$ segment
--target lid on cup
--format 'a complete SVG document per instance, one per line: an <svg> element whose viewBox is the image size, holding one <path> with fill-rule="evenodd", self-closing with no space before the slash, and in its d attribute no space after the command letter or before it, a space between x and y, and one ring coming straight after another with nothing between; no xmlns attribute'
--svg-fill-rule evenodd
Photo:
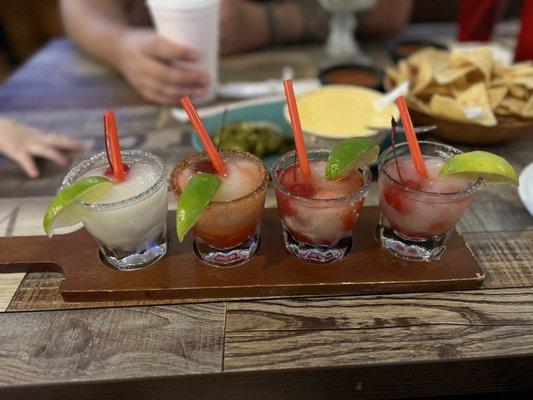
<svg viewBox="0 0 533 400"><path fill-rule="evenodd" d="M152 8L156 8L172 10L192 10L204 8L208 8L214 6L218 6L221 0L146 0L147 5Z"/></svg>

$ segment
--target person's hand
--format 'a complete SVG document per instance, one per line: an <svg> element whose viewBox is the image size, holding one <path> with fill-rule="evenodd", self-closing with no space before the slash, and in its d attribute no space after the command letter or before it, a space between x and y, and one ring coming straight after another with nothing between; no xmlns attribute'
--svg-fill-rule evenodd
<svg viewBox="0 0 533 400"><path fill-rule="evenodd" d="M52 161L61 166L65 166L68 162L68 157L59 150L69 150L74 151L79 150L84 146L82 141L59 135L43 132L37 129L23 125L13 121L1 118L0 121L0 153L11 159L20 165L27 175L33 178L38 176L39 172L33 158L35 156L44 158Z"/></svg>
<svg viewBox="0 0 533 400"><path fill-rule="evenodd" d="M267 45L270 39L270 36L266 11L264 6L257 2L246 0L222 0L220 10L221 16L220 37L221 54L231 54L245 51Z"/></svg>
<svg viewBox="0 0 533 400"><path fill-rule="evenodd" d="M185 66L178 66L176 62L189 62L197 60L198 55L195 50L179 45L160 36L151 29L129 29L120 42L120 48L118 56L118 67L125 77L145 99L164 105L178 105L179 98L184 96L199 97L204 94L204 88L208 85L210 77L204 72Z"/></svg>

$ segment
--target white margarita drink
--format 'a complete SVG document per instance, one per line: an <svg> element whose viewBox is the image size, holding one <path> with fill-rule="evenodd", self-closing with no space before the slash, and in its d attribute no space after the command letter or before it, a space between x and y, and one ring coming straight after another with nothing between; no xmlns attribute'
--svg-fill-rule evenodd
<svg viewBox="0 0 533 400"><path fill-rule="evenodd" d="M174 170L171 177L171 187L178 200L182 191L193 176L199 172L215 174L221 179L222 183L212 201L203 211L192 229L196 254L205 262L209 264L220 266L241 264L253 256L258 247L260 223L263 212L269 177L267 169L258 158L246 152L232 151L219 151L226 166L226 173L221 175L217 173L205 153L196 153L183 160Z"/></svg>
<svg viewBox="0 0 533 400"><path fill-rule="evenodd" d="M166 177L166 169L159 158L151 154L139 151L122 151L122 157L127 170L125 180L114 184L95 199L84 198L77 210L85 227L99 243L102 254L108 263L120 269L135 269L161 258L166 252L166 216L168 204ZM63 183L64 187L83 177L94 176L103 176L109 179L114 179L110 173L106 154L102 153L80 164L69 173Z"/></svg>

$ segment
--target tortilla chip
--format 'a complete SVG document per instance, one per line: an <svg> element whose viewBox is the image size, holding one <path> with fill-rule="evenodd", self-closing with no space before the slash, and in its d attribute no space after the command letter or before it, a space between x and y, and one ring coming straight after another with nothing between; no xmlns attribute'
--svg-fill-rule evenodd
<svg viewBox="0 0 533 400"><path fill-rule="evenodd" d="M526 99L529 97L528 94L528 90L520 86L511 84L512 85L508 85L508 89L512 96L522 99Z"/></svg>
<svg viewBox="0 0 533 400"><path fill-rule="evenodd" d="M389 67L386 70L386 76L390 78L394 84L395 87L399 82L398 81L398 74L396 70L396 69Z"/></svg>
<svg viewBox="0 0 533 400"><path fill-rule="evenodd" d="M501 102L500 106L504 107L510 111L511 113L516 115L521 116L524 108L526 104L526 101L524 100L512 97L507 97Z"/></svg>
<svg viewBox="0 0 533 400"><path fill-rule="evenodd" d="M467 50L456 50L452 52L451 57L453 64L458 67L473 66L483 74L485 81L489 81L491 77L494 64L492 50L488 47L481 47Z"/></svg>
<svg viewBox="0 0 533 400"><path fill-rule="evenodd" d="M456 99L449 97L438 95L436 95L432 98L429 106L433 114L441 116L455 121L486 126L494 126L498 123L491 109L476 107L480 112L479 116L468 118L465 112L465 107ZM469 109L473 109L474 107L469 107Z"/></svg>
<svg viewBox="0 0 533 400"><path fill-rule="evenodd" d="M428 104L420 100L416 97L412 96L407 97L407 99L410 106L412 106L416 109L427 114L431 114L431 110Z"/></svg>
<svg viewBox="0 0 533 400"><path fill-rule="evenodd" d="M513 114L508 109L500 105L501 106L496 107L494 111L495 114L499 116L510 116Z"/></svg>
<svg viewBox="0 0 533 400"><path fill-rule="evenodd" d="M421 63L425 62L429 62L433 69L439 66L444 69L452 63L449 51L427 47L412 54L408 59L409 64L414 67L419 67Z"/></svg>
<svg viewBox="0 0 533 400"><path fill-rule="evenodd" d="M498 107L507 94L508 92L508 88L506 87L491 87L487 89L489 100L491 107L493 110Z"/></svg>
<svg viewBox="0 0 533 400"><path fill-rule="evenodd" d="M415 95L421 92L431 83L433 76L433 71L429 61L426 60L421 63L418 68L418 72L414 80L413 86L411 90L410 89L410 94Z"/></svg>
<svg viewBox="0 0 533 400"><path fill-rule="evenodd" d="M477 67L470 65L459 68L453 67L449 67L441 71L437 70L435 72L435 78L436 82L442 85L446 85L451 83L461 78L466 77L467 74L475 70Z"/></svg>
<svg viewBox="0 0 533 400"><path fill-rule="evenodd" d="M404 60L400 60L398 64L397 73L397 79L396 83L397 85L406 81L410 81L412 77L412 74L408 63Z"/></svg>
<svg viewBox="0 0 533 400"><path fill-rule="evenodd" d="M529 98L529 99L522 109L522 116L526 118L533 118L533 96Z"/></svg>

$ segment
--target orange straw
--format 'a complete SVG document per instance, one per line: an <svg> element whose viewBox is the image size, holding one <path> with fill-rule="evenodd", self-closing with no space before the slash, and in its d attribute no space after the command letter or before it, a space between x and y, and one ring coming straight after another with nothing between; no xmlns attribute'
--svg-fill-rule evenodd
<svg viewBox="0 0 533 400"><path fill-rule="evenodd" d="M189 97L185 97L181 98L180 102L186 112L202 143L213 165L219 174L222 174L226 172L226 167L221 157L213 143L205 127L198 114Z"/></svg>
<svg viewBox="0 0 533 400"><path fill-rule="evenodd" d="M104 131L106 138L106 148L113 173L118 182L122 182L125 178L125 172L121 154L118 131L115 114L113 110L106 110L103 115L104 125Z"/></svg>
<svg viewBox="0 0 533 400"><path fill-rule="evenodd" d="M293 135L295 143L297 155L302 173L305 177L311 177L310 169L302 131L297 106L297 104L291 79L287 79L283 81L285 92L286 100L290 117Z"/></svg>
<svg viewBox="0 0 533 400"><path fill-rule="evenodd" d="M416 135L406 102L405 98L403 96L399 96L396 100L396 103L399 109L401 120L405 131L409 149L413 162L415 169L420 177L427 179L428 177L427 171L425 166Z"/></svg>

